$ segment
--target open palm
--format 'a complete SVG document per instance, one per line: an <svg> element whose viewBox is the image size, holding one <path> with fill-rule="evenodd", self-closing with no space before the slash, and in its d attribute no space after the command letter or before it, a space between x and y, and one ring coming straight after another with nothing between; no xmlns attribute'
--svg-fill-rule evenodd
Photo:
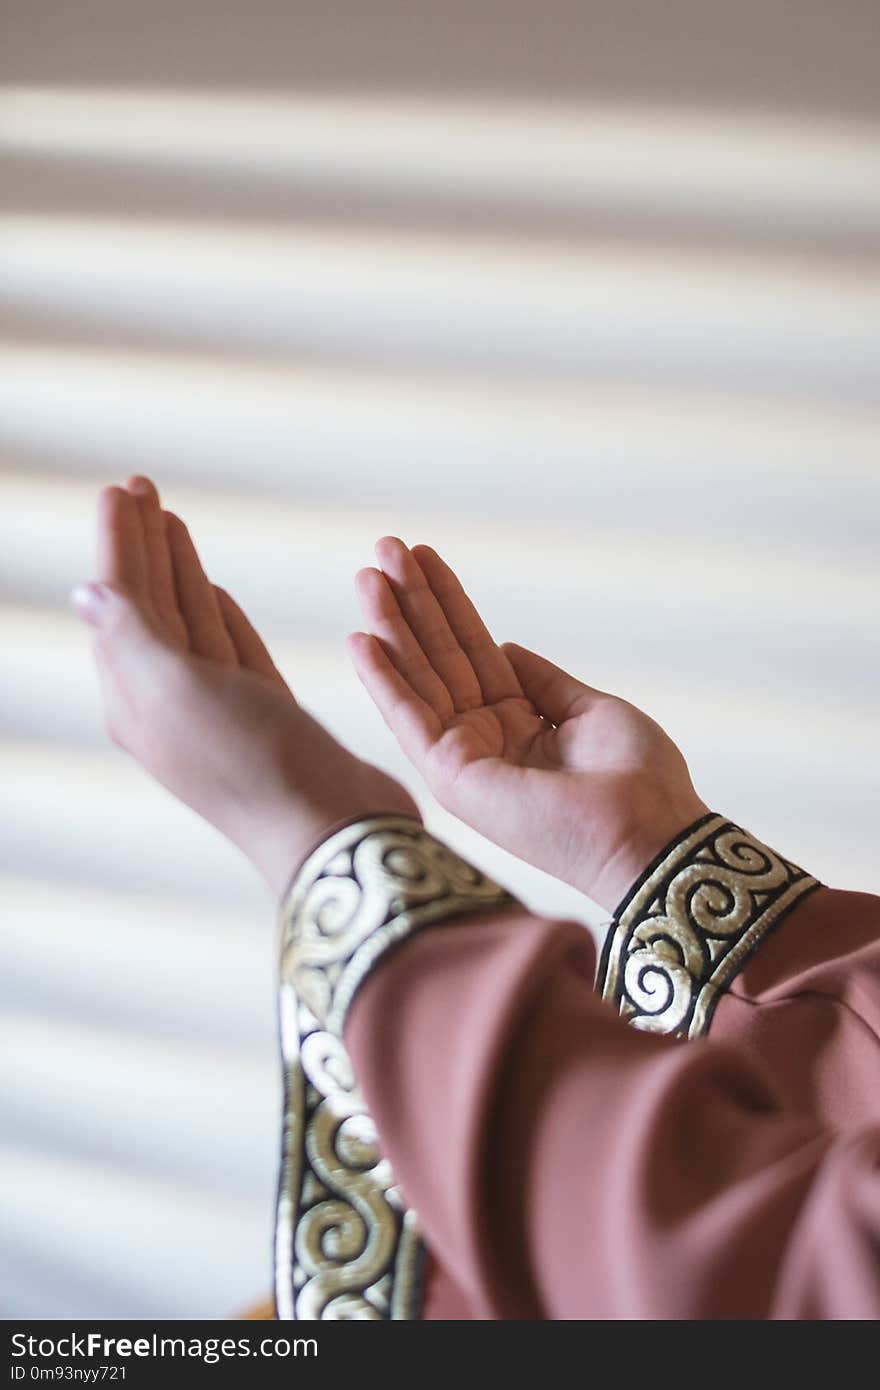
<svg viewBox="0 0 880 1390"><path fill-rule="evenodd" d="M352 635L350 647L358 673L402 747L443 806L501 846L586 892L603 907L613 909L642 868L671 837L707 810L693 789L684 758L656 722L627 702L584 684L543 658L515 644L496 645L453 571L429 546L408 547L389 536L376 545L380 568L360 571L356 583L368 631Z"/></svg>

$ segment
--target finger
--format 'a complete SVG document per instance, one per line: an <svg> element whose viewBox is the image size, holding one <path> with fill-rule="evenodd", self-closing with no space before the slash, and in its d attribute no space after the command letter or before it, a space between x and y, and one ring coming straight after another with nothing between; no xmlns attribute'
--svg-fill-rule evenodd
<svg viewBox="0 0 880 1390"><path fill-rule="evenodd" d="M409 687L433 710L440 720L447 721L453 716L455 709L450 693L432 666L402 613L397 599L385 575L375 568L367 568L356 574L355 585L366 626L381 642L389 658Z"/></svg>
<svg viewBox="0 0 880 1390"><path fill-rule="evenodd" d="M430 546L420 545L413 548L412 552L444 614L451 630L467 657L479 683L484 703L491 704L509 698L522 698L524 692L507 655L495 642L454 571Z"/></svg>
<svg viewBox="0 0 880 1390"><path fill-rule="evenodd" d="M469 659L451 628L442 607L433 593L418 563L404 543L396 537L384 537L377 543L376 554L382 569L391 584L403 615L432 668L436 671L449 692L456 710L461 711L476 708L484 703L480 685Z"/></svg>
<svg viewBox="0 0 880 1390"><path fill-rule="evenodd" d="M127 489L135 497L143 529L149 586L154 610L159 619L167 626L173 636L189 645L187 628L178 607L170 549L166 529L166 523L157 489L150 479L139 475L128 480Z"/></svg>
<svg viewBox="0 0 880 1390"><path fill-rule="evenodd" d="M405 753L416 766L420 767L430 749L442 735L444 726L433 708L415 692L391 660L376 635L360 632L348 637L348 646L357 674Z"/></svg>
<svg viewBox="0 0 880 1390"><path fill-rule="evenodd" d="M178 607L188 630L191 649L197 654L225 665L238 665L238 659L235 647L227 630L213 586L204 571L186 525L174 513L165 512L166 531L169 543Z"/></svg>
<svg viewBox="0 0 880 1390"><path fill-rule="evenodd" d="M266 676L288 687L260 636L236 601L222 588L213 586L227 631L235 647L240 665L259 674Z"/></svg>
<svg viewBox="0 0 880 1390"><path fill-rule="evenodd" d="M130 593L137 602L150 606L149 580L145 541L140 514L134 497L124 489L114 486L101 489L98 499L97 551L96 560L97 582L116 586Z"/></svg>
<svg viewBox="0 0 880 1390"><path fill-rule="evenodd" d="M524 693L541 715L557 725L574 716L585 712L602 692L586 685L546 659L517 644L505 643L503 648L518 678Z"/></svg>

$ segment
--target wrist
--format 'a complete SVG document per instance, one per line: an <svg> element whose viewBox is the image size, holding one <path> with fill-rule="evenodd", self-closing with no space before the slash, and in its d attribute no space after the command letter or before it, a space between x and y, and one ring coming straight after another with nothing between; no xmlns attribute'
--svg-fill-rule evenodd
<svg viewBox="0 0 880 1390"><path fill-rule="evenodd" d="M643 810L619 838L616 845L589 884L582 884L581 889L607 911L614 913L648 865L687 828L709 813L711 809L694 793L671 800L666 800Z"/></svg>
<svg viewBox="0 0 880 1390"><path fill-rule="evenodd" d="M321 795L308 795L302 788L290 787L274 806L266 809L259 819L250 825L244 852L264 879L275 899L281 899L300 866L319 845L342 827L353 822L391 815L403 816L422 822L418 806L404 788L392 778L353 758L349 775L338 780L336 786L324 788Z"/></svg>

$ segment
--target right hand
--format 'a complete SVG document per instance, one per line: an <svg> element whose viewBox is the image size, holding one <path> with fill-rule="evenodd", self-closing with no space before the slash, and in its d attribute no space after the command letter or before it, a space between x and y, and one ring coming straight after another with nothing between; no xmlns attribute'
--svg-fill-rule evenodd
<svg viewBox="0 0 880 1390"><path fill-rule="evenodd" d="M354 756L298 704L253 626L232 598L207 578L185 523L164 509L150 479L132 478L126 488L108 487L99 496L97 579L75 591L73 601L78 614L90 625L109 736L169 791L220 830L244 852L279 897L303 856L342 820L390 813L418 817L416 804L395 780Z"/></svg>
<svg viewBox="0 0 880 1390"><path fill-rule="evenodd" d="M380 567L360 571L356 584L368 632L353 634L348 642L357 672L395 736L442 806L505 849L581 890L606 910L613 911L648 863L674 836L709 810L694 791L684 757L655 721L624 700L585 685L545 659L515 644L496 645L453 571L429 546L408 547L388 536L375 547Z"/></svg>

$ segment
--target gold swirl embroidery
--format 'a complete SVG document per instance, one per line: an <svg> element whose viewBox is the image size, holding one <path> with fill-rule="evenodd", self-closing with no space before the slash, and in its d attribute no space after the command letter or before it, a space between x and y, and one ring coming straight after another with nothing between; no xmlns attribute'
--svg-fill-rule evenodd
<svg viewBox="0 0 880 1390"><path fill-rule="evenodd" d="M454 914L506 904L510 895L431 836L413 819L385 817L342 829L316 850L301 868L282 909L281 976L281 1038L285 1075L285 1112L275 1241L276 1307L281 1319L408 1319L417 1315L422 1248L416 1213L405 1205L389 1163L383 1156L341 1036L345 1017L354 993L382 954L417 929Z"/></svg>
<svg viewBox="0 0 880 1390"><path fill-rule="evenodd" d="M757 945L805 894L819 886L815 879L721 816L711 815L701 819L670 846L661 860L650 867L618 910L608 935L599 968L598 987L635 1028L691 1038L707 1033L715 1004Z"/></svg>

